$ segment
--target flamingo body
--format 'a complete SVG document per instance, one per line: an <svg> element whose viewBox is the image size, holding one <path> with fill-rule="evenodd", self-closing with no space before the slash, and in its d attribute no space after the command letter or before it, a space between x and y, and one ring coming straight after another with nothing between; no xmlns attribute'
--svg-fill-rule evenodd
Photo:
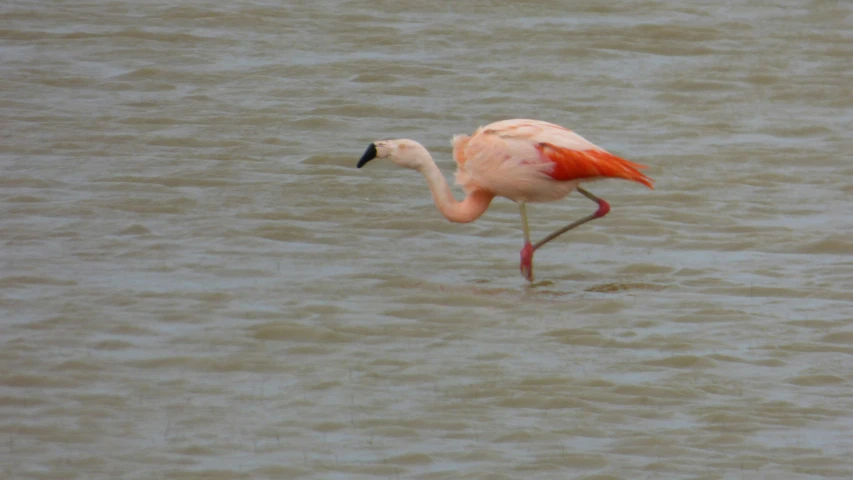
<svg viewBox="0 0 853 480"><path fill-rule="evenodd" d="M358 169L374 158L387 158L400 166L419 171L427 180L437 208L450 221L461 223L472 222L484 213L495 196L502 196L517 202L520 206L525 243L521 251L521 273L529 281L533 281L532 254L544 244L571 229L607 214L611 210L608 203L580 187L580 183L607 178L625 179L653 188L653 180L640 172L645 166L618 157L593 144L574 132L558 125L542 121L525 119L513 119L496 122L479 128L471 135L456 135L453 139L453 156L457 164L456 181L466 191L466 198L460 202L453 195L445 179L427 150L420 143L406 139L376 141L369 146L357 165ZM548 202L564 198L575 189L600 205L597 211L551 234L535 244L531 244L525 206L527 202Z"/></svg>
<svg viewBox="0 0 853 480"><path fill-rule="evenodd" d="M635 181L652 188L652 180L639 171L646 166L631 162L609 153L575 133L558 125L538 120L515 119L496 122L479 128L470 136L458 135L453 138L453 155L458 167L456 180L468 194L481 190L519 202L548 202L564 198L582 182L606 178L620 178Z"/></svg>

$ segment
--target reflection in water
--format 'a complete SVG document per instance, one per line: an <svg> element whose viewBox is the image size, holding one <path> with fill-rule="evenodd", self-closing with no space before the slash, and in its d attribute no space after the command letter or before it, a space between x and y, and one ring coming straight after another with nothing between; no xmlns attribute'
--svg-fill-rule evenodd
<svg viewBox="0 0 853 480"><path fill-rule="evenodd" d="M663 290L665 286L647 283L607 283L590 287L584 290L588 292L611 293L616 292L632 290Z"/></svg>

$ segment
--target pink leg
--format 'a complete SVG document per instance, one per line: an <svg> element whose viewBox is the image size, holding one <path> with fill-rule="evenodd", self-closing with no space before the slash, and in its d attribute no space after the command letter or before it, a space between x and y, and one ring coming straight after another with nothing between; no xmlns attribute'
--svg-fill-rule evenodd
<svg viewBox="0 0 853 480"><path fill-rule="evenodd" d="M533 268L532 264L534 249L533 245L527 241L522 249L520 253L521 256L520 269L522 276L527 280L532 283L533 281Z"/></svg>
<svg viewBox="0 0 853 480"><path fill-rule="evenodd" d="M568 231L590 221L604 216L609 213L610 209L609 203L582 188L578 187L577 189L581 194L594 201L598 204L598 209L592 214L578 220L561 229L554 232L535 244L531 244L529 234L525 204L520 202L521 213L523 224L525 243L520 253L520 270L523 277L530 282L533 283L533 267L532 263L534 252L548 242Z"/></svg>
<svg viewBox="0 0 853 480"><path fill-rule="evenodd" d="M522 276L530 282L533 282L532 262L534 249L531 243L530 238L526 209L526 205L523 201L519 203L524 237L524 246L520 253L521 258L520 269Z"/></svg>
<svg viewBox="0 0 853 480"><path fill-rule="evenodd" d="M541 247L546 243L561 235L566 232L592 220L603 217L610 211L610 207L609 203L582 188L578 187L577 189L581 194L594 201L599 205L599 207L596 212L572 223L561 229L554 232L532 246L533 251Z"/></svg>

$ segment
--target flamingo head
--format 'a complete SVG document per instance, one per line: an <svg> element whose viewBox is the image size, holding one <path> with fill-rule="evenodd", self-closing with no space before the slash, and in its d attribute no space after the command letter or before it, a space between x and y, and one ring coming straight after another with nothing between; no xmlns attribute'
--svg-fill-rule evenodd
<svg viewBox="0 0 853 480"><path fill-rule="evenodd" d="M398 165L405 168L419 170L426 160L431 158L425 147L416 141L407 139L399 139L395 140L388 140L378 141L371 143L357 164L357 168L363 167L366 163L375 158L386 158Z"/></svg>

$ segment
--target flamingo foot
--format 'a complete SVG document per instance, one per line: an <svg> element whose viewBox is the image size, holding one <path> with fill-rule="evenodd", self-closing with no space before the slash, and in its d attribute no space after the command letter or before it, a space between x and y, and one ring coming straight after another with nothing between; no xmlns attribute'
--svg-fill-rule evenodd
<svg viewBox="0 0 853 480"><path fill-rule="evenodd" d="M532 266L533 254L535 249L531 243L527 242L522 249L520 253L521 259L520 266L520 270L523 277L527 280L532 283L533 281L533 264Z"/></svg>

